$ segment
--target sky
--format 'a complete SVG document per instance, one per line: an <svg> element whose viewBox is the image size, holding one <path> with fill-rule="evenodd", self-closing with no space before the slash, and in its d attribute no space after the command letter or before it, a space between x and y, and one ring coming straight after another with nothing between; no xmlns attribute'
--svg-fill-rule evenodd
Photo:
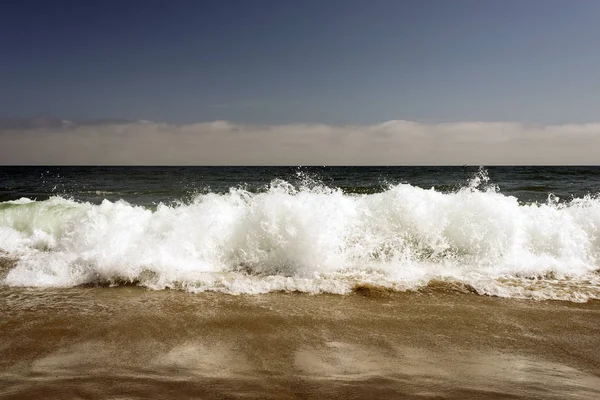
<svg viewBox="0 0 600 400"><path fill-rule="evenodd" d="M600 49L600 2L595 0L363 0L216 0L105 0L101 1L57 0L5 0L0 3L0 142L0 163L47 163L54 164L123 163L123 157L111 156L115 150L126 152L130 163L208 164L274 163L377 164L469 163L477 159L484 163L599 163L593 154L582 157L600 134ZM252 133L242 139L216 137L214 126L235 127L237 134ZM528 154L547 147L552 157L516 157L526 142ZM250 156L230 148L251 139L257 153ZM512 141L505 147L485 148L501 139L503 131ZM52 137L60 141L52 157L44 154ZM203 158L186 152L195 146L209 152ZM162 139L172 144L169 158L163 154ZM383 125L396 127L382 137L376 135ZM390 153L387 148L401 143L409 148ZM576 136L570 146L567 136L556 138L556 132ZM479 130L475 133L455 132L457 127ZM555 137L539 136L539 132L554 132ZM116 131L137 137L119 137ZM464 145L462 136L473 140ZM444 140L430 141L439 134ZM105 149L96 155L94 148Z"/></svg>

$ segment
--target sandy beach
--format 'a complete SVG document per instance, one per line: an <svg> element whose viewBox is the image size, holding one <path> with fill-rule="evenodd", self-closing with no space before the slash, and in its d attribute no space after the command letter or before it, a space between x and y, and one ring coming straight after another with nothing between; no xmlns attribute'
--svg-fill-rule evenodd
<svg viewBox="0 0 600 400"><path fill-rule="evenodd" d="M49 290L5 288L0 290L0 398L23 398L265 398L282 399L305 398L369 398L594 399L600 397L600 334L600 302L594 301L583 304L493 298L432 287L421 292L393 293L364 290L347 296L274 293L256 296L236 296L217 294L193 294L175 291L151 291L136 287L93 287Z"/></svg>

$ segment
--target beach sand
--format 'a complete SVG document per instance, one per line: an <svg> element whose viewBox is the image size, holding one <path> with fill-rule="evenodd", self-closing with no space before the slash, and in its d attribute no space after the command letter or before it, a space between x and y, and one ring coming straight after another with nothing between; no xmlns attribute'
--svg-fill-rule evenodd
<svg viewBox="0 0 600 400"><path fill-rule="evenodd" d="M191 294L179 291L153 291L132 287L94 287L51 290L0 288L0 398L123 399L153 398L336 399L390 398L443 399L600 399L600 302L577 303L493 298L432 287L421 292L393 293L367 288L346 296L279 293L256 295Z"/></svg>

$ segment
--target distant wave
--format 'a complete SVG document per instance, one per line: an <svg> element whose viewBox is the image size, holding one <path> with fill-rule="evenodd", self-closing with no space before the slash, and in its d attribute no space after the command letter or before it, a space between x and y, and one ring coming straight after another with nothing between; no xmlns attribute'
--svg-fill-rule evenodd
<svg viewBox="0 0 600 400"><path fill-rule="evenodd" d="M199 194L189 203L150 209L120 201L104 201L98 205L56 197L41 202L24 199L0 203L0 249L17 262L5 275L3 283L10 286L67 287L88 284L110 284L133 283L155 289L174 288L192 291L216 291L234 294L280 291L323 292L344 294L363 284L398 290L417 290L437 282L455 283L478 293L496 296L583 301L600 297L599 259L600 255L600 198L589 196L562 203L551 197L545 204L522 205L515 197L504 195L488 184L486 173L480 173L466 186L449 193L402 184L391 186L383 192L350 194L317 183L298 188L285 181L275 180L265 192L253 193L233 187L227 194Z"/></svg>

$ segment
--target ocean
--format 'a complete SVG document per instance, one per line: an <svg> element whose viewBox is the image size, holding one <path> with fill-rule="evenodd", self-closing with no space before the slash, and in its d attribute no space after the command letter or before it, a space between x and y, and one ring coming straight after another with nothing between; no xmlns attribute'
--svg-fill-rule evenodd
<svg viewBox="0 0 600 400"><path fill-rule="evenodd" d="M462 398L600 399L600 265L600 167L469 166L434 167L9 167L0 169L0 398L344 398Z"/></svg>
<svg viewBox="0 0 600 400"><path fill-rule="evenodd" d="M413 290L441 281L486 295L579 301L599 298L600 214L600 167L464 167L0 167L0 249L6 258L14 260L14 268L4 271L3 284L13 287L73 287L89 284L106 285L133 284L153 289L174 289L196 292L212 291L234 294L254 294L278 291L345 294L364 284L400 291Z"/></svg>

